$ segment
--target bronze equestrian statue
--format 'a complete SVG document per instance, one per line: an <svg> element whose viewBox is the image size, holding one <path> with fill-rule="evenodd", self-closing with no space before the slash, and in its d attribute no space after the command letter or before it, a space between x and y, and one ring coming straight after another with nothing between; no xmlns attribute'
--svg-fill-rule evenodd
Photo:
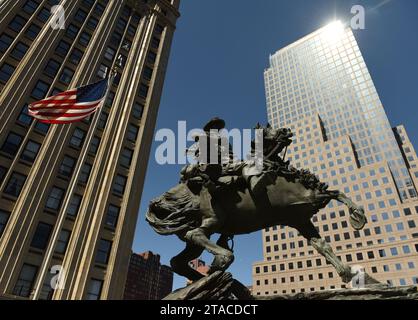
<svg viewBox="0 0 418 320"><path fill-rule="evenodd" d="M173 271L193 281L201 279L203 275L190 267L188 263L202 254L205 249L215 256L209 273L226 270L234 260L234 255L227 242L235 235L246 234L278 225L293 227L332 265L345 283L350 282L354 275L348 265L343 264L326 241L322 239L310 219L334 199L345 204L349 208L351 226L357 230L361 230L367 222L364 211L339 190L328 190L328 186L307 170L297 170L278 155L291 144L293 135L288 128L275 129L268 125L264 127L257 125L256 129L263 130L263 168L261 173L253 175L248 173L255 164L251 161L235 161L231 160L217 165L200 163L187 165L182 171L182 178L178 185L158 198L151 201L146 219L156 232L162 235L176 235L186 243L186 249L170 260ZM215 118L205 126L205 134L224 128L224 120ZM216 243L209 239L213 234L221 234Z"/></svg>

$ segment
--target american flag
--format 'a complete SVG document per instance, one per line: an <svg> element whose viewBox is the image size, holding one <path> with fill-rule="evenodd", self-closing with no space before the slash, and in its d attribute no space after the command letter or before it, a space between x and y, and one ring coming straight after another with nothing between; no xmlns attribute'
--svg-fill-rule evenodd
<svg viewBox="0 0 418 320"><path fill-rule="evenodd" d="M29 114L41 122L53 124L65 124L79 121L87 117L99 109L105 98L108 85L108 79L104 79L99 82L63 92L40 101L35 102L29 105Z"/></svg>

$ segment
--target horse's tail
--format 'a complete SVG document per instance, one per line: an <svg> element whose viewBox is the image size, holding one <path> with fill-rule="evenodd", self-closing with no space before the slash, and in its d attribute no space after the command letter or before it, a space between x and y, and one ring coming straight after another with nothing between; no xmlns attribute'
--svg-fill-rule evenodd
<svg viewBox="0 0 418 320"><path fill-rule="evenodd" d="M161 196L151 201L150 204L149 209L146 215L146 220L157 233L163 235L169 235L181 233L197 228L201 224L200 207L198 199L188 188L185 184L180 184L175 187Z"/></svg>

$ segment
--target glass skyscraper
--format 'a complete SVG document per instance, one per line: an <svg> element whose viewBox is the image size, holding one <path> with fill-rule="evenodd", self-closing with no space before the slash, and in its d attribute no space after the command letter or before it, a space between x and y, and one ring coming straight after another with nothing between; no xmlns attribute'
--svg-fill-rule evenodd
<svg viewBox="0 0 418 320"><path fill-rule="evenodd" d="M349 135L357 154L359 166L369 165L383 160L387 160L397 184L402 199L415 198L417 194L412 182L410 175L379 97L350 27L346 30L340 22L334 22L287 47L279 51L270 57L270 67L265 74L266 91L269 119L275 126L284 127L301 118L318 114L321 118L328 139L334 139L345 135Z"/></svg>
<svg viewBox="0 0 418 320"><path fill-rule="evenodd" d="M404 127L400 125L392 129L351 29L336 22L316 31L280 50L270 57L270 66L265 72L265 81L268 117L273 127L290 127L295 135L286 157L296 168L307 168L329 184L331 189L341 190L365 209L369 221L363 230L355 231L349 226L349 210L335 200L313 217L312 221L322 236L332 247L342 262L352 266L359 266L379 281L395 286L418 285L418 201L416 190L418 183L418 166L417 155ZM342 288L346 287L332 267L292 228L280 226L263 229L263 260L253 264L253 295L264 296Z"/></svg>

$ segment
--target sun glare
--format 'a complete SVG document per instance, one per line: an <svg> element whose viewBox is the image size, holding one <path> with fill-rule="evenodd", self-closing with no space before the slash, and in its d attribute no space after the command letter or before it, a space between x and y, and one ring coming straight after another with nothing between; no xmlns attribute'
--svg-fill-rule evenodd
<svg viewBox="0 0 418 320"><path fill-rule="evenodd" d="M341 37L344 31L344 26L341 21L337 20L336 20L325 26L324 34L324 38L328 41L332 43L334 43L338 41Z"/></svg>

